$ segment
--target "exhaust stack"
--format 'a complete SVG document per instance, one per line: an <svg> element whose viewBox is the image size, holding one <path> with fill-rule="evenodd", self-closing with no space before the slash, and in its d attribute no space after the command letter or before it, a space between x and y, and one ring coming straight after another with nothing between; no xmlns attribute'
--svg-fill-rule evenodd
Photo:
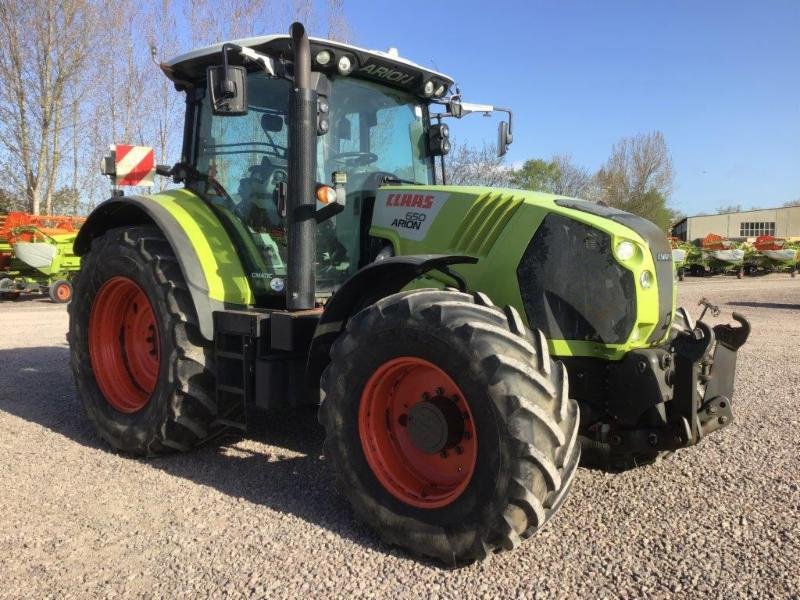
<svg viewBox="0 0 800 600"><path fill-rule="evenodd" d="M309 40L303 25L296 21L290 28L291 43L294 57L294 83L289 102L287 207L288 253L288 264L286 288L286 305L289 310L299 310L315 308L315 283L316 231L315 208L317 93L311 86L311 54Z"/></svg>

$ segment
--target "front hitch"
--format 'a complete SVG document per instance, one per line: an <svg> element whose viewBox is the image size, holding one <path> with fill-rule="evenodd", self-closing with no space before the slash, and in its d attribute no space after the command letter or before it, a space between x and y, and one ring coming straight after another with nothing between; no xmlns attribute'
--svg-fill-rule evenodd
<svg viewBox="0 0 800 600"><path fill-rule="evenodd" d="M740 324L737 328L729 324L719 324L712 328L702 321L698 321L696 327L690 331L680 331L671 344L675 355L675 375L674 398L667 406L669 420L673 422L685 422L686 438L683 445L694 445L704 436L729 424L733 419L731 404L733 398L736 361L736 353L748 338L751 328L746 318L738 313L733 313L733 319ZM701 302L715 314L717 308L705 302Z"/></svg>

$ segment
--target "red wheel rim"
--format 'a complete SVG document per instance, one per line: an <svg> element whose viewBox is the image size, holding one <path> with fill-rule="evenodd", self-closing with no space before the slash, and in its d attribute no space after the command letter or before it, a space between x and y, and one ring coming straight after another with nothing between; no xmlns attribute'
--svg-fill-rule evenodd
<svg viewBox="0 0 800 600"><path fill-rule="evenodd" d="M56 290L56 297L62 301L66 301L70 299L71 295L71 289L69 285L65 284L60 284Z"/></svg>
<svg viewBox="0 0 800 600"><path fill-rule="evenodd" d="M118 276L110 279L98 291L91 309L89 325L89 346L91 363L98 386L109 404L118 411L125 413L133 413L142 409L148 402L158 380L160 357L158 329L152 305L139 285L127 277Z"/></svg>
<svg viewBox="0 0 800 600"><path fill-rule="evenodd" d="M471 411L461 390L445 372L431 362L415 357L398 357L384 363L373 373L362 392L359 409L359 434L364 454L371 469L384 488L396 498L407 504L421 508L438 508L450 504L464 492L474 473L477 455L477 437ZM422 435L426 438L424 450L420 441ZM427 414L434 415L434 419L425 421ZM436 429L443 423L444 430Z"/></svg>

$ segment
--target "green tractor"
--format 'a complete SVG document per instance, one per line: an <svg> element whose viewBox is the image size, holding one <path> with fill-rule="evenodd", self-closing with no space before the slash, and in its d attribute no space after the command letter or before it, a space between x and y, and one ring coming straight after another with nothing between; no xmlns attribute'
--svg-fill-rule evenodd
<svg viewBox="0 0 800 600"><path fill-rule="evenodd" d="M694 443L730 422L736 354L750 331L746 319L734 314L740 326L695 324L683 310L675 311L675 274L669 242L657 226L630 214L580 200L517 190L449 186L436 160L449 150L447 119L500 110L509 115L499 126L500 152L511 142L511 111L465 102L449 92L454 80L397 56L307 36L299 23L288 34L251 38L190 52L161 66L187 100L181 162L157 169L184 187L154 195L114 197L96 208L82 228L74 248L83 260L70 310L71 363L80 397L100 436L116 449L142 457L187 450L225 431L254 425L264 411L320 402L319 418L326 431L324 454L354 512L390 543L449 564L464 564L513 547L539 530L566 500L580 460L608 469L625 469Z"/></svg>

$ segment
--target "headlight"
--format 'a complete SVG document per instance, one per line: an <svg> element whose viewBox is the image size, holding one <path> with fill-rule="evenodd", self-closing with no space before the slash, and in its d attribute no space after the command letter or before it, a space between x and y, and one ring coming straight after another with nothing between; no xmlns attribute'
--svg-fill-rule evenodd
<svg viewBox="0 0 800 600"><path fill-rule="evenodd" d="M382 248L377 254L374 262L378 262L394 256L394 250L392 244L388 244Z"/></svg>
<svg viewBox="0 0 800 600"><path fill-rule="evenodd" d="M646 270L641 273L640 278L640 284L643 289L649 289L653 282L653 275L650 271Z"/></svg>
<svg viewBox="0 0 800 600"><path fill-rule="evenodd" d="M423 95L427 97L432 96L434 92L434 82L430 80L429 80L427 81L426 81L423 87Z"/></svg>
<svg viewBox="0 0 800 600"><path fill-rule="evenodd" d="M623 241L618 244L616 248L616 252L617 256L620 260L625 261L629 260L635 255L636 249L633 243L628 241Z"/></svg>

